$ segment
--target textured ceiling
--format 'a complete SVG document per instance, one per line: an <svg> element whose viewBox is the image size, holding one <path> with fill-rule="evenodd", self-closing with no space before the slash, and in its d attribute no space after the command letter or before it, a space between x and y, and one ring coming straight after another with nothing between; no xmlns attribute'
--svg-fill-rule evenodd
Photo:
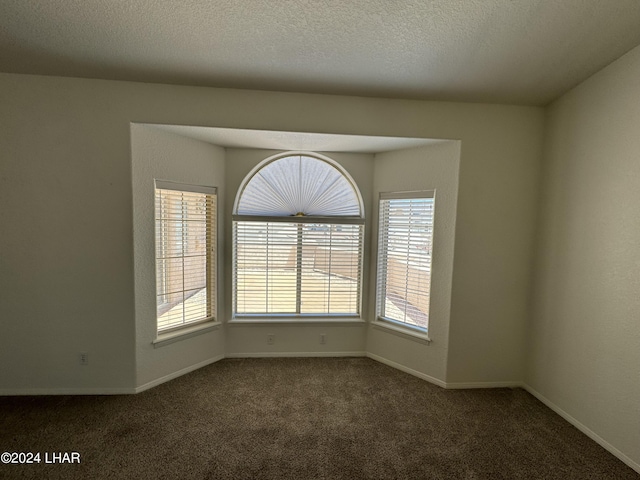
<svg viewBox="0 0 640 480"><path fill-rule="evenodd" d="M0 71L195 85L388 97L543 105L554 99L640 43L640 0L171 0L1 0L0 5Z"/></svg>

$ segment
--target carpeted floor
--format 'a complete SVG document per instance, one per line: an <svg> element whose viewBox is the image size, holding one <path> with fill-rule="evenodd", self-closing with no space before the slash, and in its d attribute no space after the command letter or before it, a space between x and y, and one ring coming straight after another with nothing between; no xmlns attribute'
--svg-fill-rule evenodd
<svg viewBox="0 0 640 480"><path fill-rule="evenodd" d="M0 452L41 452L41 463L28 465L0 464L0 478L67 479L352 479L640 479L639 475L521 389L445 390L366 358L309 358L224 360L140 394L127 396L0 397ZM45 451L51 461L53 452L79 452L81 464L45 464Z"/></svg>

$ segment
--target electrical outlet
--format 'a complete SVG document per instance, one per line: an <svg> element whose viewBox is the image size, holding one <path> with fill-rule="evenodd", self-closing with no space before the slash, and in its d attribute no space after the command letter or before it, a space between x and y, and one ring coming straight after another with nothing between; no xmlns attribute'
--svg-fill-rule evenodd
<svg viewBox="0 0 640 480"><path fill-rule="evenodd" d="M320 334L320 344L326 344L326 334L322 333L324 334Z"/></svg>
<svg viewBox="0 0 640 480"><path fill-rule="evenodd" d="M267 344L272 345L275 343L275 335L273 334L268 334L267 337Z"/></svg>
<svg viewBox="0 0 640 480"><path fill-rule="evenodd" d="M84 366L88 365L89 361L88 357L88 353L80 353L79 356L79 364Z"/></svg>

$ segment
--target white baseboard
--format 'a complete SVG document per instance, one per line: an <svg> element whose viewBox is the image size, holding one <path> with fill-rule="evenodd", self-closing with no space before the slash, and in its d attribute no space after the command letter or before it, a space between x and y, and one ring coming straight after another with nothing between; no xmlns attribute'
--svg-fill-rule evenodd
<svg viewBox="0 0 640 480"><path fill-rule="evenodd" d="M0 389L0 396L23 396L62 395L114 395L131 394L136 393L134 388L120 387L116 387L112 388L108 387L88 388L77 387L69 388L59 388L47 388L5 389Z"/></svg>
<svg viewBox="0 0 640 480"><path fill-rule="evenodd" d="M218 356L211 358L193 365L191 365L180 370L164 376L142 385L136 387L132 393L139 393L176 378L208 365L216 362L225 358L225 355L218 355Z"/></svg>
<svg viewBox="0 0 640 480"><path fill-rule="evenodd" d="M131 388L124 387L118 388L84 388L80 387L68 388L43 388L9 389L0 389L0 396L58 395L115 395L134 394L139 393L183 375L225 358L223 354L193 365L162 377L137 387Z"/></svg>
<svg viewBox="0 0 640 480"><path fill-rule="evenodd" d="M583 433L600 445L619 459L640 474L640 464L636 462L616 448L597 434L541 394L525 383L521 386L527 391L552 410L570 423Z"/></svg>
<svg viewBox="0 0 640 480"><path fill-rule="evenodd" d="M139 393L208 365L216 362L225 358L257 358L280 357L366 357L366 352L362 351L353 351L349 352L269 352L247 353L237 353L217 356L187 367L144 384L136 387L121 387L111 388L107 387L91 388L76 387L70 388L48 388L0 389L0 396L21 396L62 395L115 395L134 394Z"/></svg>
<svg viewBox="0 0 640 480"><path fill-rule="evenodd" d="M285 357L287 358L296 357L366 357L367 353L363 351L349 351L347 352L248 352L244 353L240 352L226 354L224 358L274 358Z"/></svg>
<svg viewBox="0 0 640 480"><path fill-rule="evenodd" d="M450 389L475 389L498 388L523 388L523 382L511 381L501 381L499 382L447 382L445 388Z"/></svg>
<svg viewBox="0 0 640 480"><path fill-rule="evenodd" d="M446 383L443 381L431 376L410 368L377 355L367 352L366 356L374 360L399 370L417 377L439 386L445 388L446 388Z"/></svg>

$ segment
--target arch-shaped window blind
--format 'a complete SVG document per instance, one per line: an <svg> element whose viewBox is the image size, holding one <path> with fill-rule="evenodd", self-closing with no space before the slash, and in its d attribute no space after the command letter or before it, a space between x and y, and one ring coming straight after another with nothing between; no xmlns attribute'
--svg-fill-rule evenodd
<svg viewBox="0 0 640 480"><path fill-rule="evenodd" d="M288 155L262 165L251 173L238 195L235 213L242 215L288 216L304 214L306 216L348 216L363 217L360 196L351 178L337 166L324 160L306 155Z"/></svg>
<svg viewBox="0 0 640 480"><path fill-rule="evenodd" d="M291 154L265 160L249 173L238 192L234 209L234 255L233 262L234 284L234 316L360 316L360 307L364 213L360 194L350 176L337 164L331 160L306 154Z"/></svg>

